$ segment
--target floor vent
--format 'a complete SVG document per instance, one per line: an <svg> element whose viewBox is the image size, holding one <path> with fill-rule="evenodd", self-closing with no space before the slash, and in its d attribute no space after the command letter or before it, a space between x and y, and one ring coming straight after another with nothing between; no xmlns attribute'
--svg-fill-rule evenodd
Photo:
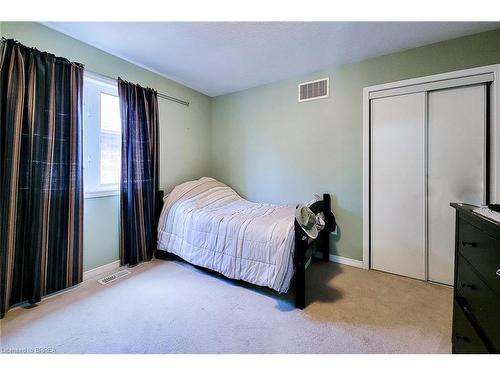
<svg viewBox="0 0 500 375"><path fill-rule="evenodd" d="M112 282L127 275L131 273L129 270L123 269L125 270L121 270L115 273L105 277L98 280L99 283L104 285Z"/></svg>
<svg viewBox="0 0 500 375"><path fill-rule="evenodd" d="M325 78L316 80L302 83L298 84L298 102L310 101L328 97L329 95L329 78Z"/></svg>

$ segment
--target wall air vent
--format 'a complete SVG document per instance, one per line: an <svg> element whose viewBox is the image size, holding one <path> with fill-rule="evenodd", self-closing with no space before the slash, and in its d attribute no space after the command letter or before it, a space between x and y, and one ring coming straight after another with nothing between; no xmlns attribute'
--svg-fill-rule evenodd
<svg viewBox="0 0 500 375"><path fill-rule="evenodd" d="M104 285L106 284L114 281L125 276L126 276L131 273L131 272L125 269L123 270L121 270L115 273L105 277L98 280L99 283Z"/></svg>
<svg viewBox="0 0 500 375"><path fill-rule="evenodd" d="M302 83L298 84L298 102L310 101L328 97L329 95L329 78L324 78L316 80Z"/></svg>

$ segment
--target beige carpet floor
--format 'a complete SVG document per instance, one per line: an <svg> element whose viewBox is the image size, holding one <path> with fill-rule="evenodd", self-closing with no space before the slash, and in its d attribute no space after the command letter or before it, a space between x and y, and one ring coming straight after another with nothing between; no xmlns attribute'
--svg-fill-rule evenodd
<svg viewBox="0 0 500 375"><path fill-rule="evenodd" d="M330 263L314 262L308 272L307 282L308 308L299 311L293 307L293 294L280 295L267 289L229 280L201 270L180 261L154 260L134 268L131 275L104 286L91 279L66 292L44 300L37 307L29 309L19 308L10 311L0 323L0 348L4 353L15 350L46 348L57 353L451 353L452 289L398 276Z"/></svg>

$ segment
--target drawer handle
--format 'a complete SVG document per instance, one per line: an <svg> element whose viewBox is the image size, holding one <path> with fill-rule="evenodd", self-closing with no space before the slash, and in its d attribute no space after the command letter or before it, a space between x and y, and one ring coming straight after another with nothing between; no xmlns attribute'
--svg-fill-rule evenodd
<svg viewBox="0 0 500 375"><path fill-rule="evenodd" d="M461 282L460 284L462 288L471 288L469 289L474 290L477 288L472 284L468 284Z"/></svg>
<svg viewBox="0 0 500 375"><path fill-rule="evenodd" d="M470 342L470 339L468 337L464 336L457 335L455 336L457 340L461 340L465 342Z"/></svg>
<svg viewBox="0 0 500 375"><path fill-rule="evenodd" d="M468 313L470 313L472 312L470 306L466 300L462 297L458 296L457 299L458 304L462 307L462 309Z"/></svg>
<svg viewBox="0 0 500 375"><path fill-rule="evenodd" d="M500 277L500 270L499 268L496 272L496 275Z"/></svg>
<svg viewBox="0 0 500 375"><path fill-rule="evenodd" d="M462 241L462 246L464 247L468 246L472 247L476 247L477 245L477 243L473 242Z"/></svg>

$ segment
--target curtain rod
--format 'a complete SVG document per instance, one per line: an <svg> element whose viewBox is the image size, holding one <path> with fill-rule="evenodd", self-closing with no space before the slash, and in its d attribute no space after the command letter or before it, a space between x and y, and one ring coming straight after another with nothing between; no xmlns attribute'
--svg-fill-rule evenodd
<svg viewBox="0 0 500 375"><path fill-rule="evenodd" d="M158 92L157 91L157 96L164 99L180 104L187 106L189 106L190 102L174 97ZM106 78L115 82L119 79L99 73L97 73L92 71L84 70L85 73L88 73L95 76L102 77Z"/></svg>

